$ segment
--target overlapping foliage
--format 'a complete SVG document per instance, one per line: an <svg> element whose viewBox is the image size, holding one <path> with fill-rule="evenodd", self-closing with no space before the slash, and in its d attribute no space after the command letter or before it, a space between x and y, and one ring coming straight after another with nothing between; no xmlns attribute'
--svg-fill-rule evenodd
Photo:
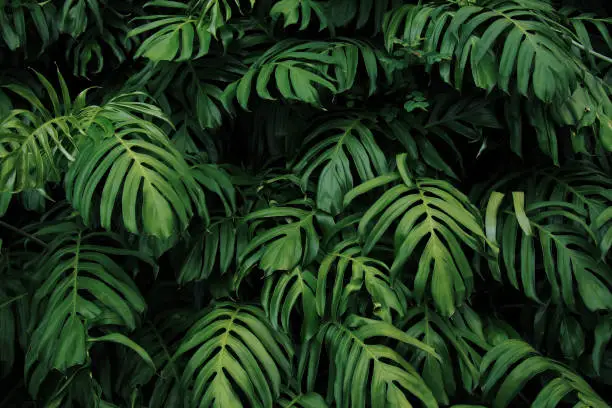
<svg viewBox="0 0 612 408"><path fill-rule="evenodd" d="M305 407L606 407L612 380L612 39L605 7L567 0L152 0L54 0L45 2L0 0L0 371L1 407Z"/></svg>

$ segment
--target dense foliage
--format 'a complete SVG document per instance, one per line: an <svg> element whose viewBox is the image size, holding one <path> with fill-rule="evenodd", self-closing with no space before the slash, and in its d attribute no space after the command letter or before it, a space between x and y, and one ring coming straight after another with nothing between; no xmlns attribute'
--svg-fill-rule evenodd
<svg viewBox="0 0 612 408"><path fill-rule="evenodd" d="M412 407L606 407L612 380L612 39L604 1L536 0L153 0L0 0L0 390L0 407Z"/></svg>

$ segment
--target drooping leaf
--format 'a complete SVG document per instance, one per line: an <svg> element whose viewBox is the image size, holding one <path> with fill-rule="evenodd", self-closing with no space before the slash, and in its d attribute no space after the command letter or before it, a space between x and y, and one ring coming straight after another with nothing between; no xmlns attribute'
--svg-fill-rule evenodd
<svg viewBox="0 0 612 408"><path fill-rule="evenodd" d="M546 373L552 378L539 392L533 402L533 406L546 406L555 407L559 405L562 399L567 398L580 406L597 406L606 407L607 405L582 378L565 366L551 359L544 357L529 345L521 340L507 340L490 350L483 358L480 370L485 379L483 383L483 391L487 394L492 393L495 387L501 383L494 393L493 408L504 408L510 405L529 380L536 376Z"/></svg>
<svg viewBox="0 0 612 408"><path fill-rule="evenodd" d="M304 408L327 408L328 406L322 396L316 393L312 392L296 395L291 392L287 392L285 396L284 394L277 402L281 408L291 408L295 407Z"/></svg>
<svg viewBox="0 0 612 408"><path fill-rule="evenodd" d="M179 283L185 283L191 281L210 278L214 268L217 264L220 274L226 273L233 262L237 245L237 241L241 239L241 233L231 218L221 218L219 219L213 219L209 226L201 226L202 230L199 234L193 236L185 258L183 262L177 279Z"/></svg>
<svg viewBox="0 0 612 408"><path fill-rule="evenodd" d="M0 377L5 379L12 371L15 363L16 353L23 339L27 326L28 311L29 305L28 293L22 282L18 279L7 275L5 268L9 268L7 264L8 260L2 260L2 265L0 268L0 281L2 286L0 288Z"/></svg>

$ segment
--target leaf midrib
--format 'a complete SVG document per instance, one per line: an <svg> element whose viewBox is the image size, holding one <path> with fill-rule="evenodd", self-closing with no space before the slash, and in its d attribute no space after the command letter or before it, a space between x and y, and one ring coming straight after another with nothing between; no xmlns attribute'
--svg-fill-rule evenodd
<svg viewBox="0 0 612 408"><path fill-rule="evenodd" d="M73 283L72 304L73 302L72 318L76 318L76 314L78 290L78 281L79 263L81 240L81 231L79 231L76 241L76 250L75 256L73 262L73 271L72 273Z"/></svg>
<svg viewBox="0 0 612 408"><path fill-rule="evenodd" d="M231 332L231 328L235 319L241 310L241 307L237 307L233 312L228 322L226 327L225 332L222 336L221 343L221 350L218 356L215 367L215 372L217 376L224 368L223 364L223 360L225 356L227 345L227 340Z"/></svg>

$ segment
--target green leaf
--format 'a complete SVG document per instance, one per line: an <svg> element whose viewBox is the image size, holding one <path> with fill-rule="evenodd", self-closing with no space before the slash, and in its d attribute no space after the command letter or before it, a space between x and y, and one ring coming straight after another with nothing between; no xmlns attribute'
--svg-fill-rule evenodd
<svg viewBox="0 0 612 408"><path fill-rule="evenodd" d="M328 4L328 12L334 25L345 27L353 22L359 30L371 25L370 30L375 34L380 33L384 18L386 12L398 4L392 0L360 0L356 1L352 0L338 0Z"/></svg>
<svg viewBox="0 0 612 408"><path fill-rule="evenodd" d="M521 391L527 382L536 376L546 373L549 374L548 378L553 378L539 393L533 402L533 406L556 406L565 395L574 403L581 403L587 406L607 406L604 402L582 378L565 366L551 359L541 356L537 351L521 340L507 340L490 350L483 358L480 371L486 377L483 386L484 393L489 394L497 383L502 382L495 394L493 408L504 408L510 405L513 400ZM553 390L560 387L558 391Z"/></svg>
<svg viewBox="0 0 612 408"><path fill-rule="evenodd" d="M354 117L328 120L315 127L309 134L303 143L307 146L311 146L302 157L294 166L294 170L301 175L303 184L307 185L310 179L317 170L321 169L317 184L316 197L317 207L336 216L343 208L344 197L354 186L352 173L357 172L362 183L388 172L387 162L381 149L377 144L372 129L376 129L373 123L369 121L367 117Z"/></svg>
<svg viewBox="0 0 612 408"><path fill-rule="evenodd" d="M479 368L482 356L478 348L488 348L482 332L482 323L474 311L467 306L463 306L450 320L443 318L425 306L411 309L407 314L396 326L404 329L408 335L420 340L435 349L440 358L436 358L430 354L419 350L413 353L409 361L420 373L440 404L448 404L450 399L457 393L457 384L460 378L456 378L455 368L459 367L463 388L469 393L473 393L480 380Z"/></svg>
<svg viewBox="0 0 612 408"><path fill-rule="evenodd" d="M536 270L542 270L551 289L551 298L555 304L563 303L573 310L577 307L575 292L578 292L583 302L589 310L609 310L612 297L612 281L609 276L606 266L594 257L595 249L589 238L593 236L586 222L584 209L577 205L559 201L527 203L524 207L521 201L524 196L513 193L514 197L519 197L513 211L507 211L505 215L499 219L497 230L497 241L501 243L500 252L508 279L513 286L518 289L520 281L527 296L536 301L541 301L536 289ZM536 259L542 259L543 268L536 265ZM520 278L517 274L517 265L520 265Z"/></svg>
<svg viewBox="0 0 612 408"><path fill-rule="evenodd" d="M393 75L394 68L384 63L385 55L370 42L342 37L335 44L331 54L336 60L337 64L334 69L335 77L338 83L339 92L350 90L359 79L358 72L364 69L367 75L369 84L368 91L368 96L372 96L376 91L378 87L379 75L379 71L383 71L387 78ZM363 62L363 68L360 66Z"/></svg>
<svg viewBox="0 0 612 408"><path fill-rule="evenodd" d="M32 333L26 358L25 373L30 382L29 389L35 395L45 375L54 368L65 373L72 366L85 364L88 357L87 334L89 330L106 326L124 327L130 330L134 330L146 305L134 282L123 270L114 258L118 255L140 258L139 253L115 247L95 245L96 234L83 233L80 225L66 221L53 226L51 232L61 232L50 245L51 250L47 252L35 263L42 283L35 292L32 303L33 317L30 323ZM116 237L107 235L110 244L120 244ZM117 339L117 335L110 338Z"/></svg>
<svg viewBox="0 0 612 408"><path fill-rule="evenodd" d="M48 20L54 19L59 19L56 8L53 4L45 3L32 3L12 2L0 5L0 38L9 49L14 51L20 48L25 49L31 44L35 44L40 47L39 52L44 51L49 44L57 39L59 33L58 24L48 24ZM26 30L26 26L35 28L36 36L31 35L34 30Z"/></svg>
<svg viewBox="0 0 612 408"><path fill-rule="evenodd" d="M14 365L16 356L15 354L19 346L19 341L23 335L25 320L28 316L29 298L22 282L18 279L8 276L2 271L0 278L0 353L0 377L5 378L12 372Z"/></svg>
<svg viewBox="0 0 612 408"><path fill-rule="evenodd" d="M291 25L298 24L301 15L301 21L299 29L304 30L308 28L311 20L311 16L313 11L319 21L319 31L321 31L329 26L329 23L324 9L324 5L319 4L319 2L314 0L281 0L273 5L269 12L269 14L273 22L275 22L282 16L284 20L283 28L286 28Z"/></svg>
<svg viewBox="0 0 612 408"><path fill-rule="evenodd" d="M400 275L404 266L412 255L417 256L419 260L417 273L414 279L414 296L419 303L424 300L427 286L438 310L445 316L450 316L455 312L455 307L462 304L472 291L473 285L473 274L462 244L476 251L483 251L485 237L480 218L474 207L465 196L447 182L424 178L420 178L413 185L399 184L385 192L365 213L359 224L359 235L364 244L364 253L368 254L392 225L397 222L394 236L395 257L391 270L391 276L396 277Z"/></svg>
<svg viewBox="0 0 612 408"><path fill-rule="evenodd" d="M520 226L524 233L528 236L532 235L531 225L529 220L525 212L525 198L523 192L513 192L512 194L514 207L514 211L516 215L517 220Z"/></svg>
<svg viewBox="0 0 612 408"><path fill-rule="evenodd" d="M143 56L153 61L187 61L201 57L209 53L212 36L203 20L187 15L156 15L146 16L148 22L128 32L128 38L148 32L148 37L141 43L135 54L137 58Z"/></svg>
<svg viewBox="0 0 612 408"><path fill-rule="evenodd" d="M289 360L292 356L293 352L289 343L281 333L272 331L262 310L256 307L246 305L242 306L229 303L219 303L210 309L191 328L182 341L174 356L174 360L189 353L189 358L182 375L181 381L186 389L191 389L189 397L190 406L243 406L239 399L241 393L251 405L271 406L273 401L280 395L281 375L286 376L290 375L290 367Z"/></svg>
<svg viewBox="0 0 612 408"><path fill-rule="evenodd" d="M496 242L497 236L497 220L499 208L501 204L505 194L498 192L493 192L489 198L487 205L485 219L485 229L487 238L492 242Z"/></svg>
<svg viewBox="0 0 612 408"><path fill-rule="evenodd" d="M557 100L564 100L573 92L584 69L580 60L572 54L570 48L552 25L542 21L540 15L549 11L540 11L534 2L528 5L523 1L515 0L488 1L479 6L465 6L453 11L452 6L439 6L427 4L408 5L392 10L383 29L387 50L402 50L408 47L426 52L437 52L454 61L456 70L453 84L460 89L469 58L475 86L489 90L498 83L502 90L509 92L509 81L515 79L519 92L525 96L533 94L540 100L547 103ZM440 71L444 80L450 83L450 62L444 61L440 65ZM496 49L502 51L499 63L495 57ZM428 68L440 61L426 61ZM451 23L445 25L446 17Z"/></svg>
<svg viewBox="0 0 612 408"><path fill-rule="evenodd" d="M322 260L318 272L316 288L316 309L320 317L328 315L334 320L339 320L351 310L365 304L371 305L373 312L383 320L392 323L392 310L402 317L407 309L404 287L398 282L392 282L389 276L389 269L384 263L373 258L361 255L362 250L353 239L341 242L334 247L332 252ZM328 282L331 286L331 296L329 295Z"/></svg>
<svg viewBox="0 0 612 408"><path fill-rule="evenodd" d="M236 95L240 105L247 111L251 92L252 84L255 80L257 94L264 99L271 99L269 88L273 73L276 87L284 99L302 101L316 106L320 106L319 89L325 88L333 93L337 93L337 88L332 77L326 73L329 67L337 63L336 59L327 54L334 45L322 42L302 42L294 40L286 40L278 43L269 49L256 60L242 78L228 87L237 87Z"/></svg>
<svg viewBox="0 0 612 408"><path fill-rule="evenodd" d="M410 406L408 396L416 398L426 407L439 407L431 391L413 367L391 348L381 344L368 344L370 338L379 337L397 340L436 356L432 348L422 343L387 323L355 316L350 316L344 324L330 323L324 327L319 336L326 346L330 356L330 372L335 373L330 379L329 396L333 398L338 406L351 406L368 402L372 406L380 407L393 406ZM367 382L371 378L371 385Z"/></svg>
<svg viewBox="0 0 612 408"><path fill-rule="evenodd" d="M319 317L314 306L315 301L316 279L313 273L307 270L303 270L298 267L292 271L276 273L266 278L261 296L261 302L264 310L275 330L281 330L289 336L291 332L290 321L294 311L301 314L303 321L301 329L301 342L307 342L315 335L319 325Z"/></svg>
<svg viewBox="0 0 612 408"><path fill-rule="evenodd" d="M272 207L249 213L243 221L252 221L284 217L286 221L277 224L270 228L261 229L239 254L239 262L241 266L241 271L236 278L238 282L248 273L255 263L259 263L266 275L276 271L290 271L298 266L307 267L315 258L318 254L319 248L319 237L315 229L313 220L314 212L291 207Z"/></svg>
<svg viewBox="0 0 612 408"><path fill-rule="evenodd" d="M31 105L31 110L13 109L7 116L0 118L0 192L14 192L43 187L47 181L57 181L61 173L58 163L62 159L74 160L75 140L74 136L80 125L78 118L79 110L73 109L63 77L57 72L63 98L61 106L56 91L45 77L37 73L37 77L51 101L52 109L47 109L40 98L28 88L17 84L6 85L5 88L18 95Z"/></svg>
<svg viewBox="0 0 612 408"><path fill-rule="evenodd" d="M612 338L612 323L609 318L604 316L597 325L594 331L595 340L593 348L592 359L593 366L597 374L600 375L600 372L602 363L603 353L606 347Z"/></svg>
<svg viewBox="0 0 612 408"><path fill-rule="evenodd" d="M172 146L166 135L154 124L130 115L127 120L112 106L98 114L97 121L92 127L99 126L108 133L98 140L88 140L82 145L79 155L66 176L65 184L68 198L74 207L79 210L87 224L99 225L111 230L114 216L119 212L124 228L133 233L168 238L185 229L194 212L194 205L203 216L207 215L203 196L182 156ZM125 105L139 109L155 109L153 105L131 105ZM114 122L110 130L101 126L102 120Z"/></svg>
<svg viewBox="0 0 612 408"><path fill-rule="evenodd" d="M150 382L153 386L149 405L153 408L160 408L184 403L185 392L181 385L180 370L180 364L171 358L185 333L198 317L193 311L173 308L155 314L155 321L149 321L130 335L130 338L144 349L150 357L157 371L135 351L127 347L118 349L118 357L123 362L117 374L113 376L113 384L122 395L130 395L137 389ZM163 290L156 293L163 295L162 303L166 306L172 295Z"/></svg>
<svg viewBox="0 0 612 408"><path fill-rule="evenodd" d="M290 392L286 392L287 395L283 395L277 402L281 408L291 408L295 407L306 408L327 408L328 406L322 396L314 392L296 395Z"/></svg>
<svg viewBox="0 0 612 408"><path fill-rule="evenodd" d="M210 226L201 226L201 232L192 239L186 256L181 267L178 278L178 283L185 283L191 281L210 278L216 264L218 264L220 274L223 274L227 272L232 261L238 237L237 230L232 219L225 218L223 219L213 219Z"/></svg>
<svg viewBox="0 0 612 408"><path fill-rule="evenodd" d="M91 337L86 341L91 342L108 342L115 343L126 346L134 351L155 371L155 365L153 361L145 349L144 349L136 343L124 335L120 333L109 333L111 334L104 335L100 337L92 338Z"/></svg>

